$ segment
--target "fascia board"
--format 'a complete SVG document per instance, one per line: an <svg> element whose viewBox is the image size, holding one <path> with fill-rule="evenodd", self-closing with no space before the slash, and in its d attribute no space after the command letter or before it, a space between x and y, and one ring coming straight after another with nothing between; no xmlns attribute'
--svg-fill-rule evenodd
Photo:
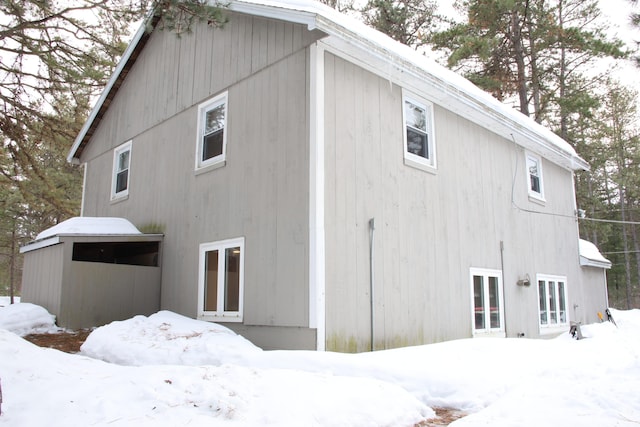
<svg viewBox="0 0 640 427"><path fill-rule="evenodd" d="M613 266L611 262L602 262L604 261L595 260L582 256L580 256L580 265L583 266L594 267L598 268L609 269Z"/></svg>
<svg viewBox="0 0 640 427"><path fill-rule="evenodd" d="M316 19L317 15L315 12L297 9L293 9L280 6L276 4L273 5L236 1L229 4L228 9L235 12L266 18L276 19L294 23L303 24L307 26L310 31L316 29Z"/></svg>
<svg viewBox="0 0 640 427"><path fill-rule="evenodd" d="M21 254L35 250L55 245L60 243L60 239L59 236L54 236L52 237L32 242L20 247L19 251Z"/></svg>

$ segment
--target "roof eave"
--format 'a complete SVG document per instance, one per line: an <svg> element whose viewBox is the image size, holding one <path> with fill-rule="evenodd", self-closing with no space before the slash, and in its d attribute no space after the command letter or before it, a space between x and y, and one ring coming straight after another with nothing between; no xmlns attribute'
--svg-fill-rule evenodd
<svg viewBox="0 0 640 427"><path fill-rule="evenodd" d="M92 130L104 113L109 104L106 102L114 97L124 78L123 73L127 68L131 66L138 56L133 54L139 52L150 35L148 31L149 25L154 26L158 16L153 12L148 14L126 49L114 71L93 108L88 118L76 138L67 156L67 161L71 163L79 163L81 154L91 135Z"/></svg>

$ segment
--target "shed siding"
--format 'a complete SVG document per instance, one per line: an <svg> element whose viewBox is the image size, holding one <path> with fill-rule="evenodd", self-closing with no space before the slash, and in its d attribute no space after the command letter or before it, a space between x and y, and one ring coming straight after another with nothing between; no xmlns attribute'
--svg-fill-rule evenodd
<svg viewBox="0 0 640 427"><path fill-rule="evenodd" d="M64 244L58 244L25 253L24 258L21 301L36 304L48 308L51 313L60 313L61 303L61 293L63 281L64 251Z"/></svg>
<svg viewBox="0 0 640 427"><path fill-rule="evenodd" d="M89 262L72 261L64 278L67 284L64 288L60 323L73 328L87 328L104 325L115 320L124 320L136 315L150 315L160 310L160 268L129 265L120 265Z"/></svg>
<svg viewBox="0 0 640 427"><path fill-rule="evenodd" d="M573 219L555 215L574 216L572 173L543 160L544 183L547 199L544 205L531 202L527 194L523 150L511 141L505 140L450 111L435 106L437 173L433 174L407 166L403 163L402 89L396 85L328 52L325 57L325 150L327 349L346 351L362 351L370 348L369 219L375 218L375 253L374 262L375 294L374 347L378 349L468 337L472 336L470 281L470 267L502 270L501 241L504 246L504 295L507 318L507 335L537 336L537 290L535 286L525 288L516 286L518 278L528 273L534 282L536 273L567 276L571 308L574 302L573 287L580 286L577 227ZM567 262L568 254L576 254L575 263ZM534 214L525 210L539 211L546 214ZM429 100L428 94L417 94Z"/></svg>
<svg viewBox="0 0 640 427"><path fill-rule="evenodd" d="M315 332L308 329L308 187L308 90L309 62L307 44L318 36L300 26L234 14L222 31L198 25L194 33L176 40L172 34L156 33L127 77L128 88L119 92L84 154L88 162L87 187L93 190L85 194L84 215L124 216L138 226L152 225L164 232L161 308L196 317L199 244L245 236L244 330L253 325L282 327L280 336L270 328L273 339L286 342L287 331L306 348L308 342L315 342ZM198 103L228 89L227 149L225 166L203 173L194 173ZM129 196L125 201L109 203L109 190L113 147L133 136ZM118 123L126 118L137 128L122 135ZM177 76L167 77L160 64L174 65ZM156 100L150 105L144 99L147 93ZM184 79L194 83L192 87L186 83L176 84ZM133 111L129 107L129 102L138 105ZM138 114L147 107L154 110Z"/></svg>

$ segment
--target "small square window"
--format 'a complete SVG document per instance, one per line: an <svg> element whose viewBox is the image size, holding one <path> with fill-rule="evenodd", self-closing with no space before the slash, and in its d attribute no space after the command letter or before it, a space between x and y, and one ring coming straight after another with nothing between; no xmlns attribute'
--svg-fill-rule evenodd
<svg viewBox="0 0 640 427"><path fill-rule="evenodd" d="M435 148L433 126L433 108L432 104L426 101L411 97L405 96L403 100L404 138L404 156L406 164L423 169L434 170L436 166L435 157Z"/></svg>
<svg viewBox="0 0 640 427"><path fill-rule="evenodd" d="M542 165L541 158L531 154L526 154L526 166L527 178L528 192L529 196L533 197L540 200L544 200Z"/></svg>
<svg viewBox="0 0 640 427"><path fill-rule="evenodd" d="M198 135L196 159L196 169L205 168L214 165L224 163L226 154L226 134L227 104L227 94L225 93L200 105L199 109L198 124Z"/></svg>
<svg viewBox="0 0 640 427"><path fill-rule="evenodd" d="M112 180L111 199L113 200L128 196L130 176L131 150L131 141L128 142L118 147L114 150L113 171Z"/></svg>
<svg viewBox="0 0 640 427"><path fill-rule="evenodd" d="M238 238L219 242L200 244L198 316L200 319L217 321L242 322L244 263L244 238Z"/></svg>

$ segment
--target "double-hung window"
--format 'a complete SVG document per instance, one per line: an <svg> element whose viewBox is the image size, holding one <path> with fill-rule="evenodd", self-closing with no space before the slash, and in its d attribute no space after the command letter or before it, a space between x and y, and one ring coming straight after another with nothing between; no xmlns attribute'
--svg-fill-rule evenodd
<svg viewBox="0 0 640 427"><path fill-rule="evenodd" d="M114 152L113 167L111 191L111 199L114 200L128 196L130 180L130 173L131 151L132 142L128 141L115 149Z"/></svg>
<svg viewBox="0 0 640 427"><path fill-rule="evenodd" d="M216 165L220 166L224 164L226 157L226 134L227 106L227 92L199 105L198 113L198 136L196 158L196 170L210 167Z"/></svg>
<svg viewBox="0 0 640 427"><path fill-rule="evenodd" d="M471 278L472 316L472 326L474 336L487 335L491 335L504 336L504 320L503 293L501 277L501 271L497 270L481 269L471 268Z"/></svg>
<svg viewBox="0 0 640 427"><path fill-rule="evenodd" d="M551 332L550 329L557 328L563 328L567 326L569 322L567 307L567 293L566 278L561 276L537 275L538 288L539 322L541 333L547 332Z"/></svg>
<svg viewBox="0 0 640 427"><path fill-rule="evenodd" d="M535 155L528 153L526 156L526 167L528 183L528 192L529 196L539 200L544 200L544 194L542 170L542 163L541 158Z"/></svg>
<svg viewBox="0 0 640 427"><path fill-rule="evenodd" d="M429 171L434 171L436 167L435 146L433 127L433 105L426 101L412 96L404 95L403 100L404 140L404 154L405 164Z"/></svg>
<svg viewBox="0 0 640 427"><path fill-rule="evenodd" d="M198 301L198 319L228 322L241 322L243 318L244 256L244 238L240 238L201 244L199 252L199 278Z"/></svg>

